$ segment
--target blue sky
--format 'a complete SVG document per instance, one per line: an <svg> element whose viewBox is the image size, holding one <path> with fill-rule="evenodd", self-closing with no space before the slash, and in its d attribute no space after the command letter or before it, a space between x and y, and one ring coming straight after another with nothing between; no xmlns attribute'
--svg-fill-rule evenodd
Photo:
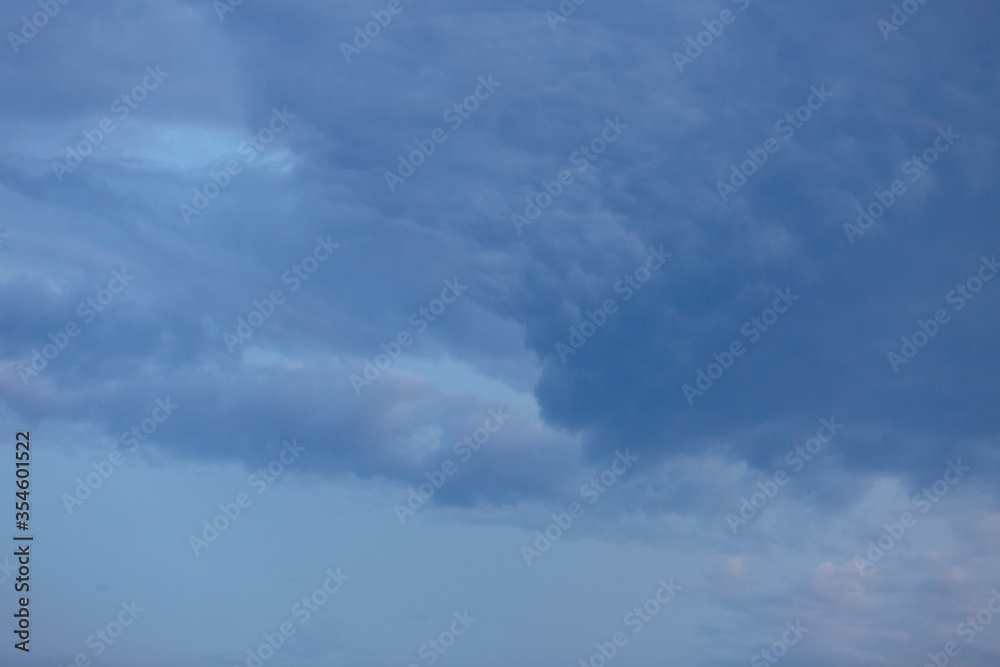
<svg viewBox="0 0 1000 667"><path fill-rule="evenodd" d="M681 3L342 1L6 2L0 76L0 419L11 448L7 488L13 496L13 435L31 430L34 551L31 654L3 645L4 664L189 666L630 665L916 666L938 662L986 667L1000 660L1000 594L1000 510L994 480L1000 471L998 193L999 9L994 3L685 1ZM7 565L0 569L3 608L16 605Z"/></svg>

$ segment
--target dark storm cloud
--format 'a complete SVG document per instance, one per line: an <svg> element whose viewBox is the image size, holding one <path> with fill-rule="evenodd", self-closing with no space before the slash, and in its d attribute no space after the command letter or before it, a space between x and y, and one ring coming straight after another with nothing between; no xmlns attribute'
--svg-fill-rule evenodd
<svg viewBox="0 0 1000 667"><path fill-rule="evenodd" d="M242 4L219 19L210 3L96 3L73 0L21 52L4 54L3 83L23 93L0 101L7 143L0 169L11 236L0 300L5 323L6 401L34 418L93 419L113 437L157 396L169 394L186 408L168 433L178 455L259 459L284 436L322 442L317 468L412 479L437 460L411 444L413 431L433 424L445 446L471 428L494 400L461 383L449 389L395 367L359 398L349 380L451 279L465 280L470 290L407 351L408 358L457 363L535 395L551 435L529 428L504 436L523 444L485 456L493 472L477 477L491 499L551 492L578 464L558 434L563 428L583 437L591 464L628 445L655 461L697 452L706 438L724 439L729 456L765 468L820 417L834 416L852 426L840 447L845 467L919 472L996 434L996 380L983 363L996 358L998 283L991 284L897 375L885 359L986 258L1000 252L1000 240L989 222L995 214L995 50L990 47L997 10L985 2L954 9L927 6L887 41L875 27L885 8L856 3L817 7L696 3L678 9L586 3L553 31L543 13L558 5L493 3L463 10L444 3L410 3L348 64L341 48L379 7L363 3ZM25 389L16 369L122 266L134 266L135 282ZM242 348L231 354L221 337L282 282L282 276L326 237L342 245ZM901 165L933 142L940 125L962 136L865 235L849 243L842 226L902 174ZM74 172L58 182L51 166L156 64L171 74ZM801 298L693 406L681 391L743 332L786 287ZM736 193L721 201L716 184L775 133L775 124L825 84L834 94ZM564 365L555 349L590 310L615 297L622 308ZM671 56L727 6L739 16L680 74ZM557 201L519 234L510 219L565 168L575 175ZM650 246L673 253L671 261L625 304L613 286L643 262ZM384 177L438 127L449 136L393 193ZM188 225L180 210L232 159L243 169ZM618 117L628 128L581 173L570 158ZM491 74L501 85L455 130L443 116ZM267 125L275 108L295 115L285 130L251 161L242 143ZM534 472L542 460L553 480Z"/></svg>

